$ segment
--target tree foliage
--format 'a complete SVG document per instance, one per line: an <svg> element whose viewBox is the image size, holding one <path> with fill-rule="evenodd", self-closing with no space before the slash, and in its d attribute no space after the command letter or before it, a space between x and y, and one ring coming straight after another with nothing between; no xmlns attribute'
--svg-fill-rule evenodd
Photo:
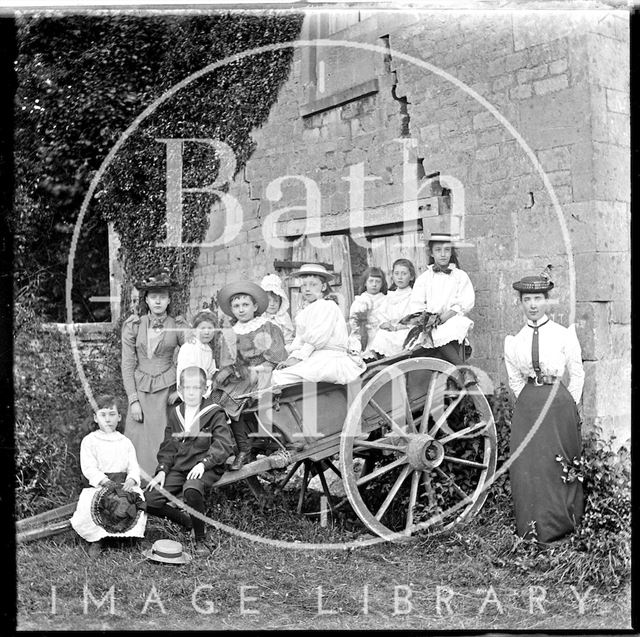
<svg viewBox="0 0 640 637"><path fill-rule="evenodd" d="M90 183L107 154L126 129L145 108L179 82L205 66L256 47L294 40L299 34L302 16L290 13L223 12L196 16L93 16L25 17L18 19L17 93L15 142L16 190L13 230L16 237L16 301L29 304L40 316L63 321L66 270L73 229ZM106 320L106 306L89 305L90 295L108 295L107 222L113 222L121 240L121 257L127 278L133 281L152 268L168 265L183 284L187 284L198 255L198 248L163 248L156 245L166 237L165 148L158 138L205 138L225 141L236 153L236 173L243 168L252 151L251 130L265 121L291 65L291 47L234 61L199 79L162 104L127 140L101 180L84 222L74 260L74 320ZM203 145L190 144L184 150L184 187L202 187L211 184L217 176L219 157ZM216 195L184 196L183 241L199 242L206 232L210 207Z"/></svg>

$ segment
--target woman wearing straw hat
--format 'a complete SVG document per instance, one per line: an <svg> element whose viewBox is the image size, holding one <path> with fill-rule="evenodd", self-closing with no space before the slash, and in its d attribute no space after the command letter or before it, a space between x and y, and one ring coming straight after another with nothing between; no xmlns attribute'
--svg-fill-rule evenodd
<svg viewBox="0 0 640 637"><path fill-rule="evenodd" d="M301 279L301 292L306 305L296 316L295 321L296 336L287 349L289 356L286 361L280 364L272 374L272 384L281 385L303 381L346 384L356 379L366 368L360 356L353 356L348 353L348 334L346 322L337 303L327 298L331 291L329 284L332 276L321 264L305 264L290 275Z"/></svg>
<svg viewBox="0 0 640 637"><path fill-rule="evenodd" d="M577 404L580 400L584 379L581 351L574 327L565 328L547 317L549 291L554 287L546 270L542 275L526 277L514 283L513 287L519 294L520 304L527 322L516 336L506 336L504 351L510 386L517 398L511 424L510 453L514 460L510 468L510 476L518 535L531 536L541 543L553 542L572 532L581 519L583 508L583 491L578 470L581 454L581 442ZM566 387L560 379L566 371L570 378Z"/></svg>
<svg viewBox="0 0 640 637"><path fill-rule="evenodd" d="M173 318L168 312L171 291L179 289L165 269L144 279L135 285L150 311L142 316L132 315L127 318L122 327L122 353L121 366L123 382L129 404L124 433L133 443L142 473L142 479L145 483L153 474L156 464L156 454L163 440L167 419L167 405L177 400L176 383L176 370L173 361L175 349L184 343L184 334L189 325L180 317Z"/></svg>

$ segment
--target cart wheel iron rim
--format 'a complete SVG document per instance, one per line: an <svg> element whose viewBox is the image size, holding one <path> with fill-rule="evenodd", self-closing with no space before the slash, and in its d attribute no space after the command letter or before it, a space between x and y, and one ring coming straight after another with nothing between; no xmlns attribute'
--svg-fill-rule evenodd
<svg viewBox="0 0 640 637"><path fill-rule="evenodd" d="M496 468L497 449L495 424L489 403L477 387L471 389L462 387L447 406L446 399L452 397L446 381L457 376L456 366L435 358L417 357L399 361L384 368L369 380L352 402L347 413L340 443L340 463L346 495L354 511L369 530L388 540L399 540L423 530L442 532L475 515L483 505ZM396 421L377 404L375 396L386 384L395 383L406 391L409 373L430 371L421 412L416 414L415 401L405 401L405 425ZM470 398L479 420L458 430L450 429L448 422L466 395ZM409 492L403 529L390 526L385 520L406 484ZM392 475L391 471L398 472L383 502L371 508L362 492L363 488L375 491L378 482ZM354 471L354 458L364 453L376 455L388 462L359 477ZM443 511L436 502L436 492L444 483L457 500ZM467 493L452 478L456 471L468 471L475 488ZM362 431L363 414L376 412L383 425ZM455 445L475 446L474 459L466 459L455 455ZM423 490L419 501L426 500L429 508L437 511L424 519L424 513L415 514L419 490ZM442 392L437 392L438 382ZM423 418L425 410L429 416Z"/></svg>

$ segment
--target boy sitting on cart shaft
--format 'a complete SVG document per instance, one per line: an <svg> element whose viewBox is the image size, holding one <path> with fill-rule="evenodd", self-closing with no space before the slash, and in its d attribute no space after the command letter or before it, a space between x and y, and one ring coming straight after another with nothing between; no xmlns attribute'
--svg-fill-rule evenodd
<svg viewBox="0 0 640 637"><path fill-rule="evenodd" d="M184 402L169 410L164 440L157 454L158 464L155 475L148 485L147 514L168 518L188 528L193 527L196 544L205 542L205 525L201 517L186 514L183 510L168 506L169 494L174 496L183 495L185 503L204 516L204 493L206 488L212 486L224 474L227 460L232 453L233 444L226 414L221 406L203 397L206 390L206 373L202 368L191 366L181 372L178 388Z"/></svg>

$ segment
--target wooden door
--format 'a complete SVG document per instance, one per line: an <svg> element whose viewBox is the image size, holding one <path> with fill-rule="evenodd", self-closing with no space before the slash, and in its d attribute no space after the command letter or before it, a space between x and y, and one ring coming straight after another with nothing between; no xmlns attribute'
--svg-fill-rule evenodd
<svg viewBox="0 0 640 637"><path fill-rule="evenodd" d="M369 265L380 267L387 276L387 281L391 285L391 268L395 260L399 258L407 258L414 264L417 275L425 271L427 266L427 253L422 230L413 232L372 238L368 256Z"/></svg>

